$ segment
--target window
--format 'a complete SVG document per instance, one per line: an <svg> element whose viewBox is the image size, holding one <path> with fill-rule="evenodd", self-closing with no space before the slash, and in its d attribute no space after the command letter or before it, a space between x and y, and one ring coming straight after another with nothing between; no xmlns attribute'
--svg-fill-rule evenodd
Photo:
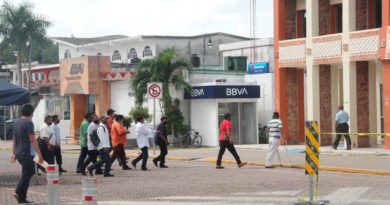
<svg viewBox="0 0 390 205"><path fill-rule="evenodd" d="M137 58L137 53L135 49L133 48L131 48L128 55L128 59L133 59Z"/></svg>
<svg viewBox="0 0 390 205"><path fill-rule="evenodd" d="M103 53L99 52L98 51L97 56L102 56L102 54Z"/></svg>
<svg viewBox="0 0 390 205"><path fill-rule="evenodd" d="M342 4L336 4L331 6L331 33L342 33Z"/></svg>
<svg viewBox="0 0 390 205"><path fill-rule="evenodd" d="M112 61L120 61L121 60L121 56L118 50L115 50L112 57Z"/></svg>
<svg viewBox="0 0 390 205"><path fill-rule="evenodd" d="M51 115L58 115L60 119L69 120L70 118L70 114L69 116L70 110L70 104L69 97L63 97L51 96L47 96L46 103L46 114Z"/></svg>
<svg viewBox="0 0 390 205"><path fill-rule="evenodd" d="M64 58L65 59L71 58L71 54L69 50L68 49L65 51Z"/></svg>
<svg viewBox="0 0 390 205"><path fill-rule="evenodd" d="M152 51L150 47L151 46L146 46L143 51L143 57L147 57L152 56Z"/></svg>
<svg viewBox="0 0 390 205"><path fill-rule="evenodd" d="M299 10L301 11L297 11L297 38L305 38L306 36L306 10Z"/></svg>

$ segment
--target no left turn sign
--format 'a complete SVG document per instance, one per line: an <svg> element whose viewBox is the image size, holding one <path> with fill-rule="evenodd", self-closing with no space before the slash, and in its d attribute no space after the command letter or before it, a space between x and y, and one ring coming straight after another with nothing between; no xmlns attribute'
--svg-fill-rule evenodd
<svg viewBox="0 0 390 205"><path fill-rule="evenodd" d="M154 83L148 83L147 86L147 98L150 99L158 99L162 98L162 83L156 82L152 82Z"/></svg>

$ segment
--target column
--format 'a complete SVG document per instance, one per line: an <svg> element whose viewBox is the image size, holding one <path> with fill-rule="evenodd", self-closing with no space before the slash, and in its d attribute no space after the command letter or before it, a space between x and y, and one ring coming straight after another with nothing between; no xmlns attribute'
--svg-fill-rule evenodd
<svg viewBox="0 0 390 205"><path fill-rule="evenodd" d="M377 111L377 107L376 88L377 83L376 76L376 68L377 64L373 61L370 61L369 64L369 77L368 75L369 83L369 132L372 133L378 133L377 128L377 117L379 114ZM377 137L375 136L370 136L370 146L378 144L377 143Z"/></svg>
<svg viewBox="0 0 390 205"><path fill-rule="evenodd" d="M350 132L357 132L357 115L356 92L356 62L350 62L349 43L349 32L355 31L356 25L356 9L355 0L344 0L343 3L342 14L343 12L343 32L342 36L343 50L342 56L343 66L343 100L344 110L349 113L350 118L349 122ZM352 143L352 147L357 147L357 136L351 136Z"/></svg>
<svg viewBox="0 0 390 205"><path fill-rule="evenodd" d="M384 121L384 132L386 133L390 133L390 81L384 79L390 79L390 61L382 61L383 67L383 101ZM390 149L390 136L385 136L385 146L384 144L385 149Z"/></svg>
<svg viewBox="0 0 390 205"><path fill-rule="evenodd" d="M319 30L318 21L319 23L318 1L306 1L306 18L307 31L306 46L308 51L311 51L307 55L306 60L307 88L307 120L312 120L317 121L320 127L320 108L319 103L320 105L319 86L319 66L313 64L313 57L311 53L313 46L312 38L318 35Z"/></svg>

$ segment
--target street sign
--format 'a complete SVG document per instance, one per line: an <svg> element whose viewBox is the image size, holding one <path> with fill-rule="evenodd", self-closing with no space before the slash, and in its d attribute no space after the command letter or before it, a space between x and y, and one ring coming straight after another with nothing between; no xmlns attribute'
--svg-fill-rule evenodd
<svg viewBox="0 0 390 205"><path fill-rule="evenodd" d="M147 86L147 98L150 99L161 99L162 97L162 83L158 82L154 82L152 83L148 83Z"/></svg>

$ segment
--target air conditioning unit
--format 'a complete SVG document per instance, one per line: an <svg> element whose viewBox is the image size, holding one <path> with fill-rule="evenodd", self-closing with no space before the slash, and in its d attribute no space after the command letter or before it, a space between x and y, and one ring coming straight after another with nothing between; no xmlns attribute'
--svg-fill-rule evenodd
<svg viewBox="0 0 390 205"><path fill-rule="evenodd" d="M41 95L46 95L51 93L51 87L49 86L40 86L38 89L38 94Z"/></svg>

